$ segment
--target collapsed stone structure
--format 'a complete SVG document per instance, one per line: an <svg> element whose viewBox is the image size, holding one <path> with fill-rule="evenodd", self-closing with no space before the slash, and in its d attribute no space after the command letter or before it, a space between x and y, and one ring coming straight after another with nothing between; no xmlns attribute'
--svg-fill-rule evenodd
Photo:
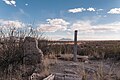
<svg viewBox="0 0 120 80"><path fill-rule="evenodd" d="M26 37L24 41L24 46L23 44L24 52L24 56L25 56L24 60L23 60L25 64L30 65L34 65L42 62L43 60L43 53L38 47L38 41L34 38L30 37Z"/></svg>
<svg viewBox="0 0 120 80"><path fill-rule="evenodd" d="M43 59L43 53L38 47L38 42L36 38L30 37L25 37L23 44L24 53L23 64L25 65L24 69L25 67L24 74L23 72L22 77L27 77L27 78L33 74L34 73L39 73L43 71L44 70Z"/></svg>

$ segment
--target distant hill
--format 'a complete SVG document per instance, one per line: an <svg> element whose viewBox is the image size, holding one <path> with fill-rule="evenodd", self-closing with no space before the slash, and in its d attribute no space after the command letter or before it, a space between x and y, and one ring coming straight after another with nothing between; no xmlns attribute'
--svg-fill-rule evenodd
<svg viewBox="0 0 120 80"><path fill-rule="evenodd" d="M72 41L72 39L68 38L62 38L58 40L62 41Z"/></svg>

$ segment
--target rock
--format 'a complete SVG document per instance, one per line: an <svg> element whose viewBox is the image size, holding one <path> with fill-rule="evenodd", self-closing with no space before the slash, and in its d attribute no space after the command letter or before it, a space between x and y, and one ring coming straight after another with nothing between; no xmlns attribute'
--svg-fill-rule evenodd
<svg viewBox="0 0 120 80"><path fill-rule="evenodd" d="M65 69L64 72L64 73L71 74L78 74L74 71L69 69Z"/></svg>
<svg viewBox="0 0 120 80"><path fill-rule="evenodd" d="M34 75L32 74L36 72L37 73L41 73L44 69L43 57L43 53L38 47L38 43L37 39L30 37L26 37L24 40L23 46L24 52L23 65L24 63L24 71L22 75L22 77L27 77L27 78L31 76L32 75Z"/></svg>
<svg viewBox="0 0 120 80"><path fill-rule="evenodd" d="M74 68L75 66L76 68L80 65L77 63L71 63L66 65L70 66Z"/></svg>
<svg viewBox="0 0 120 80"><path fill-rule="evenodd" d="M30 76L30 80L40 80L40 76L41 78L40 74L36 73L34 73Z"/></svg>
<svg viewBox="0 0 120 80"><path fill-rule="evenodd" d="M54 80L55 75L52 74L47 77L42 80Z"/></svg>
<svg viewBox="0 0 120 80"><path fill-rule="evenodd" d="M43 53L38 47L38 41L34 38L30 37L26 37L24 41L23 48L24 46L24 57L25 55L23 62L24 60L24 63L28 65L32 65L40 63L43 61Z"/></svg>
<svg viewBox="0 0 120 80"><path fill-rule="evenodd" d="M60 73L56 73L55 76L54 80L82 80L82 77L79 76L74 74L66 74Z"/></svg>
<svg viewBox="0 0 120 80"><path fill-rule="evenodd" d="M97 71L93 68L88 67L84 67L85 71L85 72L90 73L96 73Z"/></svg>
<svg viewBox="0 0 120 80"><path fill-rule="evenodd" d="M87 56L77 56L77 57L79 61L83 62L87 61L88 63L88 58L90 57Z"/></svg>

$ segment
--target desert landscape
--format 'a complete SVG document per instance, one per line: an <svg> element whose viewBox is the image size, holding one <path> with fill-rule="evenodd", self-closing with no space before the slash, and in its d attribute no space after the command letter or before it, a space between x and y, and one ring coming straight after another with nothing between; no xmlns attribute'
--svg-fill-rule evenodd
<svg viewBox="0 0 120 80"><path fill-rule="evenodd" d="M0 76L1 80L120 80L120 69L119 71L120 65L120 41L77 41L77 61L74 61L73 56L74 58L74 41L51 41L44 39L38 39L34 37L30 36L26 36L25 38L15 37L16 36L12 36L5 38L1 38L0 51L1 52L0 59L0 66L1 72Z"/></svg>
<svg viewBox="0 0 120 80"><path fill-rule="evenodd" d="M120 80L120 0L0 0L0 80Z"/></svg>

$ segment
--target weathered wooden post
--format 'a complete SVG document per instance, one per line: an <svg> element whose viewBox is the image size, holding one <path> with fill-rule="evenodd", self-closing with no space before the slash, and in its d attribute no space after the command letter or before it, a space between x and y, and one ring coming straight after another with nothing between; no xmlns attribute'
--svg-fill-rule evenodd
<svg viewBox="0 0 120 80"><path fill-rule="evenodd" d="M77 30L75 30L74 35L74 53L73 51L74 55L73 59L76 63L77 59Z"/></svg>

